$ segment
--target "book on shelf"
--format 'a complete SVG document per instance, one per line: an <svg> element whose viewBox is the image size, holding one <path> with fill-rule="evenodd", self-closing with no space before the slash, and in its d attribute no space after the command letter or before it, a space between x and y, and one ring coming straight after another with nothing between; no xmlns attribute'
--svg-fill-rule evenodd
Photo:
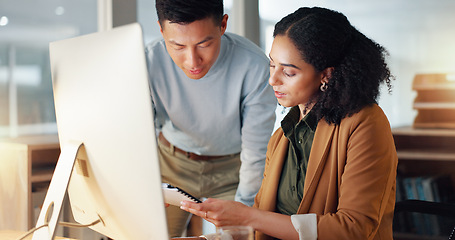
<svg viewBox="0 0 455 240"><path fill-rule="evenodd" d="M410 231L414 233L416 233L420 235L426 234L426 232L424 222L424 218L423 214L415 212L412 212L411 215L412 223ZM403 181L403 187L404 185L406 199L413 200L418 200L418 195L416 181L417 178L404 178Z"/></svg>
<svg viewBox="0 0 455 240"><path fill-rule="evenodd" d="M404 177L399 174L398 173L396 187L396 200L397 202L405 200L420 200L434 202L455 202L451 177L448 175L426 176L408 177ZM447 226L453 223L449 219L436 215L411 212L398 212L394 218L394 231L399 232L413 233L418 235L435 236L445 235L447 230Z"/></svg>
<svg viewBox="0 0 455 240"><path fill-rule="evenodd" d="M421 187L420 200L424 200L432 202L436 202L435 195L435 191L433 191L435 187L434 177L421 177L419 181ZM436 236L440 235L440 230L438 220L438 216L434 215L431 215L426 218L427 223L430 227L430 231L429 235L436 235Z"/></svg>

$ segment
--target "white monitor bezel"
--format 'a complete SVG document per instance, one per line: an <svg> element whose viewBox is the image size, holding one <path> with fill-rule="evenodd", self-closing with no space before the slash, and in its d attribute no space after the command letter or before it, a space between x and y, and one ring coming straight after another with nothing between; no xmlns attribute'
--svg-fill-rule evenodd
<svg viewBox="0 0 455 240"><path fill-rule="evenodd" d="M169 239L164 207L152 108L141 26L135 23L105 31L50 43L50 55L56 114L59 138L62 154L57 165L37 226L48 220L45 216L49 204L56 204L62 191L67 173L61 180L55 179L60 161L64 173L75 162L75 169L80 169L81 162L86 163L85 174L74 170L68 188L72 211L76 221L82 224L87 224L100 218L102 222L90 228L114 239ZM74 156L74 148L79 148L82 143L87 157L81 161L81 152L78 157ZM42 232L52 240L54 233L50 227L34 233L34 238ZM51 190L53 182L61 182L53 185L58 189L54 194ZM53 210L57 218L61 207ZM61 158L67 153L70 157Z"/></svg>

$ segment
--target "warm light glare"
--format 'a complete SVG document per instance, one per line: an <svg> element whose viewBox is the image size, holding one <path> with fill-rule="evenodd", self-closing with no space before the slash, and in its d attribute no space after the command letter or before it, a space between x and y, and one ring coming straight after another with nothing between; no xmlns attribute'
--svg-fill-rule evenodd
<svg viewBox="0 0 455 240"><path fill-rule="evenodd" d="M450 73L452 74L447 74L446 77L447 80L450 81L455 81L455 73Z"/></svg>
<svg viewBox="0 0 455 240"><path fill-rule="evenodd" d="M6 16L2 16L1 18L0 16L0 26L6 26L8 23L8 18Z"/></svg>

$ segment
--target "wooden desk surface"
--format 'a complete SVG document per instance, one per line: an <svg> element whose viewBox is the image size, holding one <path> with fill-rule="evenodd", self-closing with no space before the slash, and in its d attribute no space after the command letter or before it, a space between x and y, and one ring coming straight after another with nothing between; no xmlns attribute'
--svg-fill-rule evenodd
<svg viewBox="0 0 455 240"><path fill-rule="evenodd" d="M12 230L0 230L0 239L3 240L16 240L24 234L25 234L25 232ZM64 240L75 240L73 239L60 237L56 237L55 239ZM31 240L32 238L32 234L25 238L27 240Z"/></svg>

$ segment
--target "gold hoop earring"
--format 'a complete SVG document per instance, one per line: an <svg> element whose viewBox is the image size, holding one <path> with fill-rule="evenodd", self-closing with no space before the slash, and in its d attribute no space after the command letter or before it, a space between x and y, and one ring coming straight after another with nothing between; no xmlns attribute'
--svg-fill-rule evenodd
<svg viewBox="0 0 455 240"><path fill-rule="evenodd" d="M327 82L323 82L320 87L320 89L323 93L324 92L326 91L328 87L326 83Z"/></svg>

